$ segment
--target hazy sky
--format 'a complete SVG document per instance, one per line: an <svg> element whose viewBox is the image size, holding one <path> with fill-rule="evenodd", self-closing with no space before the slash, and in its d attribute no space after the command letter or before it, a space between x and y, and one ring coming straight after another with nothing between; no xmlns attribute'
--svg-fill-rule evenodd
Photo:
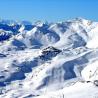
<svg viewBox="0 0 98 98"><path fill-rule="evenodd" d="M2 19L6 19L21 20L28 20L33 21L40 20L45 21L43 20L52 21L60 21L68 19L71 19L77 17L82 17L87 19L96 20L98 21L98 0L0 0L0 16Z"/></svg>

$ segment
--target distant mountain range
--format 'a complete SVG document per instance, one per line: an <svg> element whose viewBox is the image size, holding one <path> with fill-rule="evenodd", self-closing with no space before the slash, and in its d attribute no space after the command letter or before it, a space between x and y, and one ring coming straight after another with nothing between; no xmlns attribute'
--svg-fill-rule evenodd
<svg viewBox="0 0 98 98"><path fill-rule="evenodd" d="M11 20L0 20L0 98L92 98L92 96L98 96L98 43L97 45L98 39L98 22L92 22L92 21L81 18L76 18L76 19L55 23L51 23L38 21L34 24L30 22L26 21L19 22Z"/></svg>

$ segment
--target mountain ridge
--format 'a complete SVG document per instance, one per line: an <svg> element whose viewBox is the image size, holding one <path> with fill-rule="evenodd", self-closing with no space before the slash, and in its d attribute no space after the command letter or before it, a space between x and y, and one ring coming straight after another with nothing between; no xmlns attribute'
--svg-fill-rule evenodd
<svg viewBox="0 0 98 98"><path fill-rule="evenodd" d="M98 33L97 35L98 30L97 25L98 27L98 22L92 22L92 21L81 18L75 18L77 19L69 20L64 22L52 23L43 23L39 21L34 24L31 23L26 21L19 23L12 21L0 21L0 76L0 98L30 98L38 98L50 98L52 97L61 98L61 96L73 98L84 98L82 97L88 98L86 97L92 98L87 94L91 93L92 89L94 92L97 88L94 81L98 80L98 64L97 66L98 58L98 46L96 42L98 41ZM87 91L85 89L85 87L86 87L91 90ZM72 96L70 95L73 90L74 94ZM80 96L80 94L82 91L84 95ZM83 91L84 89L86 93L85 95ZM74 92L74 87L78 88L77 89L76 88ZM80 90L79 90L79 86L82 89ZM80 92L79 93L78 95L78 89ZM75 95L77 97L72 97ZM68 88L68 92L66 91ZM96 93L98 93L97 90ZM58 94L55 93L58 92ZM94 95L93 92L92 95Z"/></svg>

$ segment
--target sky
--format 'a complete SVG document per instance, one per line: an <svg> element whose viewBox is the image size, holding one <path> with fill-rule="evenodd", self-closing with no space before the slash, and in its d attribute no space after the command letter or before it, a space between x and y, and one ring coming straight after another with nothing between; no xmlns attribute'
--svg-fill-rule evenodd
<svg viewBox="0 0 98 98"><path fill-rule="evenodd" d="M98 21L98 0L0 0L0 18L3 19L20 20L37 21L37 20L53 22L64 21L62 20L72 19L77 17L81 17L86 19L95 20L93 21Z"/></svg>

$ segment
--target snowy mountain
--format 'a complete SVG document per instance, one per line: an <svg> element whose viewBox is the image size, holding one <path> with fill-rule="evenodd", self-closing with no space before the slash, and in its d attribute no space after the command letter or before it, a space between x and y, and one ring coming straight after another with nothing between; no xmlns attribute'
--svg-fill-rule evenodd
<svg viewBox="0 0 98 98"><path fill-rule="evenodd" d="M19 22L10 20L0 20L0 98L97 98L98 96L98 61L98 22L92 22L92 21L81 18L75 18L77 19L69 20L64 22L52 23L43 22L39 21L34 24L30 22L26 21Z"/></svg>

